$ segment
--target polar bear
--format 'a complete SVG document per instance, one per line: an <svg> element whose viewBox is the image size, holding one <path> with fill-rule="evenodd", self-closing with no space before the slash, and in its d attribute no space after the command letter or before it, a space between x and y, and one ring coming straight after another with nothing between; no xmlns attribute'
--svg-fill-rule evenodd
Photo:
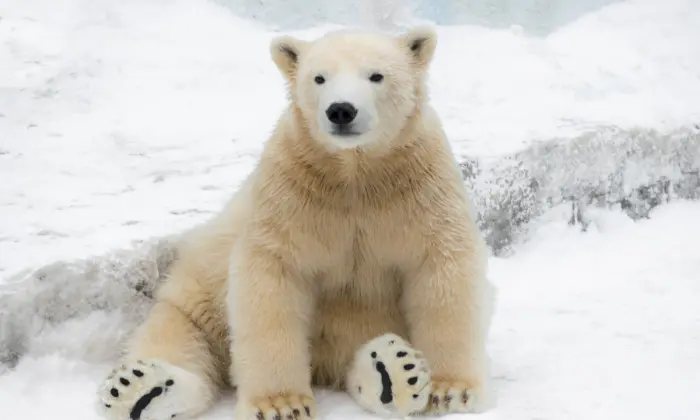
<svg viewBox="0 0 700 420"><path fill-rule="evenodd" d="M488 373L485 342L488 319L486 247L474 221L459 169L436 112L429 106L426 79L437 41L436 33L428 27L418 27L399 35L343 30L329 33L311 42L282 35L271 42L271 56L287 83L289 100L254 169L218 216L188 232L179 246L179 255L148 316L130 340L123 364L112 371L99 391L99 404L105 417L115 420L157 420L190 418L209 409L225 389L235 386L238 399L234 415L239 420L281 420L318 418L312 386L346 389L364 408L383 415L480 411Z"/></svg>

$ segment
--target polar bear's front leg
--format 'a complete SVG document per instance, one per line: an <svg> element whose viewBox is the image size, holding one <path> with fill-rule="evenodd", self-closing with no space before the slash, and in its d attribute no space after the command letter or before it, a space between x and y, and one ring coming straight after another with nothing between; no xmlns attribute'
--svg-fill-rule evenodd
<svg viewBox="0 0 700 420"><path fill-rule="evenodd" d="M408 326L411 343L425 355L432 372L432 389L427 411L432 414L441 414L459 412L480 412L485 408L486 384L488 369L485 344L490 304L487 300L487 285L484 273L485 263L477 250L466 247L456 250L434 248L418 272L406 279L403 286L402 307ZM444 244L451 243L445 239Z"/></svg>
<svg viewBox="0 0 700 420"><path fill-rule="evenodd" d="M238 388L237 420L284 420L290 418L301 420L315 418L316 407L311 388L311 358L308 339L313 311L313 298L310 283L305 283L290 267L286 267L280 258L267 249L256 248L242 251L233 262L228 294L228 310L232 333L232 375Z"/></svg>
<svg viewBox="0 0 700 420"><path fill-rule="evenodd" d="M414 349L398 335L391 333L387 333L369 341L358 350L348 372L346 383L348 393L364 408L379 415L390 417L395 416L403 417L423 411L427 405L431 389L430 372L426 361L418 351Z"/></svg>

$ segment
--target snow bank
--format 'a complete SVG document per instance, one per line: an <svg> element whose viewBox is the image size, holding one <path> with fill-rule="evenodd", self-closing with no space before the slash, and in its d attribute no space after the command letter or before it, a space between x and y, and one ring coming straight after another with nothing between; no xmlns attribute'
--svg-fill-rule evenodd
<svg viewBox="0 0 700 420"><path fill-rule="evenodd" d="M591 207L621 209L633 220L649 217L650 210L659 205L677 199L700 199L700 127L692 127L665 134L649 130L623 130L613 127L602 127L573 139L536 143L522 151L500 159L473 159L462 164L465 179L475 201L479 224L492 250L497 253L507 250L519 234L530 232L534 227L529 222L553 208L565 205L569 208L569 223L579 225L585 230L589 222L587 212Z"/></svg>
<svg viewBox="0 0 700 420"><path fill-rule="evenodd" d="M175 238L166 238L160 241L151 241L123 250L116 250L107 255L74 261L58 262L45 266L33 272L21 274L0 285L0 366L13 367L22 356L36 357L53 354L93 363L102 363L116 360L125 338L144 317L152 301L153 293L176 255Z"/></svg>

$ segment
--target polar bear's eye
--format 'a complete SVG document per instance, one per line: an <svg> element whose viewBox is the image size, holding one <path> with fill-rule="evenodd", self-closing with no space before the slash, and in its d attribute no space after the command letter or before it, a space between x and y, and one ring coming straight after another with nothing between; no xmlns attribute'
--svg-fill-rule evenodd
<svg viewBox="0 0 700 420"><path fill-rule="evenodd" d="M378 83L382 81L384 77L382 74L378 73L374 73L370 76L369 80L375 83Z"/></svg>
<svg viewBox="0 0 700 420"><path fill-rule="evenodd" d="M322 76L319 75L314 78L315 83L319 85L323 84L325 82L325 78Z"/></svg>

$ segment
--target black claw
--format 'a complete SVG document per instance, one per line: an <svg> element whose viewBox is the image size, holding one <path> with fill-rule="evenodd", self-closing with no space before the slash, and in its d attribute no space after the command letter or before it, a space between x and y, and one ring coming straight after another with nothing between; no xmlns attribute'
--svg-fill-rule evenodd
<svg viewBox="0 0 700 420"><path fill-rule="evenodd" d="M308 406L304 406L305 411L307 416L311 417L311 411L309 407Z"/></svg>
<svg viewBox="0 0 700 420"><path fill-rule="evenodd" d="M411 370L415 368L415 364L407 364L403 366L404 370L409 371L407 370Z"/></svg>
<svg viewBox="0 0 700 420"><path fill-rule="evenodd" d="M469 400L469 396L467 391L466 391L462 394L461 399L461 400L463 404L467 404L468 400Z"/></svg>
<svg viewBox="0 0 700 420"><path fill-rule="evenodd" d="M111 408L111 405L110 404L106 404L105 402L104 406L108 408Z"/></svg>
<svg viewBox="0 0 700 420"><path fill-rule="evenodd" d="M172 386L174 383L175 382L171 379L168 379L165 383L166 386Z"/></svg>
<svg viewBox="0 0 700 420"><path fill-rule="evenodd" d="M407 356L408 353L405 351L399 351L396 356L399 358L401 358Z"/></svg>
<svg viewBox="0 0 700 420"><path fill-rule="evenodd" d="M358 388L358 393L362 393L362 388L360 385Z"/></svg>
<svg viewBox="0 0 700 420"><path fill-rule="evenodd" d="M371 356L372 358L376 358L377 356L377 354L374 350L372 353L371 351Z"/></svg>
<svg viewBox="0 0 700 420"><path fill-rule="evenodd" d="M300 412L297 408L293 409L293 414L294 418L299 418L300 414Z"/></svg>
<svg viewBox="0 0 700 420"><path fill-rule="evenodd" d="M439 404L439 397L436 395L432 395L431 400L431 401L434 406L438 406Z"/></svg>
<svg viewBox="0 0 700 420"><path fill-rule="evenodd" d="M278 413L273 416L273 420L281 420L281 417L279 413Z"/></svg>
<svg viewBox="0 0 700 420"><path fill-rule="evenodd" d="M119 380L121 384L125 386L129 386L130 384L130 382L125 378L120 378Z"/></svg>
<svg viewBox="0 0 700 420"><path fill-rule="evenodd" d="M452 400L452 396L448 395L446 395L444 399L445 406L447 407L451 401Z"/></svg>
<svg viewBox="0 0 700 420"><path fill-rule="evenodd" d="M140 377L144 376L144 373L141 371L137 369L133 369L132 372L136 377Z"/></svg>
<svg viewBox="0 0 700 420"><path fill-rule="evenodd" d="M417 383L418 379L418 377L410 377L407 381L409 385L415 385Z"/></svg>
<svg viewBox="0 0 700 420"><path fill-rule="evenodd" d="M264 416L262 412L260 411L259 410L256 414L256 418L259 420L264 420Z"/></svg>
<svg viewBox="0 0 700 420"><path fill-rule="evenodd" d="M395 344L395 340L391 340L390 342L389 340L389 345L391 345Z"/></svg>
<svg viewBox="0 0 700 420"><path fill-rule="evenodd" d="M116 398L119 397L119 391L115 388L111 388L110 393L112 396Z"/></svg>
<svg viewBox="0 0 700 420"><path fill-rule="evenodd" d="M413 399L416 399L420 396L418 394L414 394L412 395Z"/></svg>

